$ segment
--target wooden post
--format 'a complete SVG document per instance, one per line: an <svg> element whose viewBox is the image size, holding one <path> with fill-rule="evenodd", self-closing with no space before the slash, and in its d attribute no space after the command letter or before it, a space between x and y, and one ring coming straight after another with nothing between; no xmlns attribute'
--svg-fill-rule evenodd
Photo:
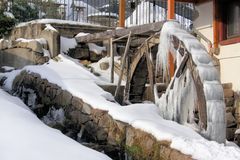
<svg viewBox="0 0 240 160"><path fill-rule="evenodd" d="M167 18L168 20L173 19L175 19L175 0L168 0L168 9Z"/></svg>
<svg viewBox="0 0 240 160"><path fill-rule="evenodd" d="M131 38L131 31L130 31L127 42L125 49L124 54L122 58L122 62L120 75L119 78L117 87L115 93L114 97L116 98L119 92L119 91L121 84L123 75L124 69L126 62L127 54L130 46Z"/></svg>
<svg viewBox="0 0 240 160"><path fill-rule="evenodd" d="M114 83L114 60L113 45L113 40L111 37L109 40L109 47L111 59L111 83Z"/></svg>
<svg viewBox="0 0 240 160"><path fill-rule="evenodd" d="M175 0L168 0L168 8L167 19L170 20L175 19ZM169 63L169 71L170 77L173 77L174 75L174 61L173 57L171 53L169 53L169 61L168 59Z"/></svg>
<svg viewBox="0 0 240 160"><path fill-rule="evenodd" d="M218 48L219 38L219 26L218 28L219 20L219 16L218 7L217 0L213 0L213 37L214 35L213 40L214 38L213 46L214 48Z"/></svg>
<svg viewBox="0 0 240 160"><path fill-rule="evenodd" d="M126 1L124 0L119 0L119 27L125 27L125 15Z"/></svg>

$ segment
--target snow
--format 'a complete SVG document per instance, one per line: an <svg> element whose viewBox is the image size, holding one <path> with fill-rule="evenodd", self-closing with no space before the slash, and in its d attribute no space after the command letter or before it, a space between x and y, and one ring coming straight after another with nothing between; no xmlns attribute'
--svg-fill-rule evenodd
<svg viewBox="0 0 240 160"><path fill-rule="evenodd" d="M103 47L97 45L93 43L89 43L87 44L88 46L90 51L91 51L99 55L103 53L103 51L106 51L106 47L105 46Z"/></svg>
<svg viewBox="0 0 240 160"><path fill-rule="evenodd" d="M237 129L235 132L235 134L240 134L240 129Z"/></svg>
<svg viewBox="0 0 240 160"><path fill-rule="evenodd" d="M207 160L209 159L214 160L220 158L226 160L240 159L240 149L233 146L225 146L216 142L210 141L207 140L190 128L186 126L180 125L176 122L165 120L159 115L159 108L153 104L136 104L125 106L121 106L118 104L110 101L114 98L110 93L106 92L97 85L110 84L100 78L95 76L81 65L64 55L59 55L59 61L50 60L49 64L45 64L40 66L28 66L22 69L30 72L39 73L42 78L46 78L49 82L54 83L66 90L67 90L74 96L81 98L85 102L95 108L108 111L109 114L115 119L129 124L134 127L150 133L159 140L167 140L171 141L171 147L176 149L186 154L193 156L193 158ZM6 80L8 87L11 82L11 75L9 79Z"/></svg>
<svg viewBox="0 0 240 160"><path fill-rule="evenodd" d="M40 44L45 45L47 44L47 40L43 38L35 39L27 39L23 38L19 38L15 40L17 41L15 42L21 42L28 43L32 41L38 41Z"/></svg>
<svg viewBox="0 0 240 160"><path fill-rule="evenodd" d="M80 37L88 35L90 33L79 32L81 33L79 33L74 37Z"/></svg>
<svg viewBox="0 0 240 160"><path fill-rule="evenodd" d="M14 67L8 66L2 66L1 68L5 70L3 71L11 71L15 69Z"/></svg>
<svg viewBox="0 0 240 160"><path fill-rule="evenodd" d="M156 5L154 9L154 4L148 1L142 1L136 8L133 12L131 16L130 16L125 20L126 26L143 25L141 24L153 23L154 21L154 16L153 11L155 8L156 14L155 21L162 21L166 19L166 11L165 9L161 7Z"/></svg>
<svg viewBox="0 0 240 160"><path fill-rule="evenodd" d="M44 30L49 31L58 32L54 27L53 28L51 24L47 24L44 26L46 26Z"/></svg>
<svg viewBox="0 0 240 160"><path fill-rule="evenodd" d="M111 57L105 57L99 60L99 61L95 63L91 63L90 65L93 69L95 73L96 72L100 74L99 79L101 79L103 81L110 83L111 81L110 72L111 74ZM109 63L109 68L106 70L102 70L100 67L101 62L102 63ZM114 84L117 84L119 79L118 73L117 75L114 71ZM114 59L115 62L119 63L119 60L117 60L121 57L119 56L115 56ZM122 85L125 85L126 82L123 79L122 81Z"/></svg>
<svg viewBox="0 0 240 160"><path fill-rule="evenodd" d="M64 114L64 110L62 108L58 109L54 108L56 107L51 107L49 111L46 116L43 117L42 120L44 123L51 126L56 124L58 123L63 125L65 118Z"/></svg>
<svg viewBox="0 0 240 160"><path fill-rule="evenodd" d="M114 18L118 18L118 14L116 13L109 12L111 13L107 12L103 12L105 11L101 12L97 11L99 12L89 14L88 17L92 17L97 16L101 17L101 16L105 17L103 16L109 16Z"/></svg>
<svg viewBox="0 0 240 160"><path fill-rule="evenodd" d="M155 5L151 2L147 1L141 1L141 2L136 8L133 12L125 21L127 27L133 26L140 25L157 22L164 21L167 19L167 10L161 6ZM178 20L185 28L189 29L190 25L192 24L191 20L188 19L179 15L175 14L176 20Z"/></svg>
<svg viewBox="0 0 240 160"><path fill-rule="evenodd" d="M176 61L177 68L181 65L182 58L178 52L179 51L173 48L171 41L171 35L173 35L183 42L187 50L192 55L193 62L197 65L196 67L200 77L201 81L203 84L203 88L206 101L207 117L207 130L201 130L201 134L210 139L216 141L220 143L224 143L226 134L225 129L226 125L225 118L225 104L223 98L223 89L220 82L219 73L213 65L211 58L208 54L206 50L200 42L194 37L181 28L181 25L175 21L167 21L163 26L160 36L160 42L165 42L159 44L159 47L157 57L157 70L163 70L164 75L169 74L168 67L169 69L168 63L167 65L169 53L170 51ZM166 92L160 99L156 98L156 102L160 109L160 113L165 119L177 121L181 124L189 123L194 125L193 116L193 111L196 104L197 99L196 94L196 89L194 85L192 77L188 68L179 78L175 78L175 81L171 81L169 86L175 85L172 89L168 88Z"/></svg>
<svg viewBox="0 0 240 160"><path fill-rule="evenodd" d="M15 19L14 15L10 12L6 11L2 13L4 14L4 15L9 18L14 19Z"/></svg>
<svg viewBox="0 0 240 160"><path fill-rule="evenodd" d="M78 160L84 158L84 160L111 160L107 156L103 154L88 148L62 134L60 131L51 128L42 123L35 115L32 111L25 106L21 100L15 97L9 95L0 88L0 124L1 128L0 137L0 148L1 152L0 157L1 160L41 160L51 160L55 159L60 160Z"/></svg>
<svg viewBox="0 0 240 160"><path fill-rule="evenodd" d="M64 54L68 53L69 49L74 48L77 46L77 42L76 42L75 38L69 38L61 36L60 39L61 47L60 45L61 48L60 49L61 53L65 53Z"/></svg>
<svg viewBox="0 0 240 160"><path fill-rule="evenodd" d="M15 27L20 27L27 26L27 25L39 23L40 24L59 24L74 25L90 26L98 27L102 27L102 26L95 24L91 24L83 22L79 22L67 20L53 19L40 19L31 21L28 22L20 23Z"/></svg>

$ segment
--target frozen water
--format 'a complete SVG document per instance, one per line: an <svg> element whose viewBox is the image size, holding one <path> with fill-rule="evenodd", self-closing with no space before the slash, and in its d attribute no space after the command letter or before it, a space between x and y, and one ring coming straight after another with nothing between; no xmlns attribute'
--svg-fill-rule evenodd
<svg viewBox="0 0 240 160"><path fill-rule="evenodd" d="M225 105L223 99L223 90L220 82L219 73L213 65L211 58L208 54L206 50L200 42L194 37L186 31L181 28L180 24L174 21L170 21L165 23L161 31L159 48L158 49L156 70L164 70L164 75L168 74L168 70L169 66L168 61L169 53L170 51L175 60L178 68L180 66L182 59L179 55L178 50L173 49L173 44L170 43L172 35L176 36L179 40L183 42L188 52L192 58L196 66L196 69L203 85L204 93L206 101L207 117L207 131L201 131L203 135L210 139L221 143L225 142ZM173 88L168 88L165 94L159 99L158 98L155 100L160 109L160 114L166 119L177 121L181 124L194 123L194 116L193 111L195 110L197 98L196 93L196 89L190 72L187 68L186 72L179 77L171 81L169 86L173 85Z"/></svg>

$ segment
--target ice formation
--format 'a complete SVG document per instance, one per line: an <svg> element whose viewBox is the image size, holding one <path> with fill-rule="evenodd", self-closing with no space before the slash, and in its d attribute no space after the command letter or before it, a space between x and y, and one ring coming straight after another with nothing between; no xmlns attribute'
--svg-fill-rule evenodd
<svg viewBox="0 0 240 160"><path fill-rule="evenodd" d="M160 42L157 57L157 70L162 69L164 74L168 74L168 58L170 51L173 56L175 60L177 68L180 66L183 57L179 54L178 50L174 49L173 45L171 42L171 35L176 36L179 40L183 42L188 52L190 53L194 63L196 64L197 71L203 85L203 89L206 102L207 118L207 129L205 130L201 129L201 127L195 128L204 136L209 139L214 140L220 143L225 142L225 104L223 100L223 90L219 79L219 74L213 65L211 58L208 54L206 50L200 42L193 36L186 31L182 29L180 24L174 21L170 21L165 23L162 29L160 38ZM161 98L158 98L157 93L155 94L156 102L160 109L160 113L165 119L177 121L181 124L192 124L196 125L194 118L194 112L196 105L197 96L196 91L197 88L195 86L189 69L185 69L187 70L179 77L171 81L166 93L161 96ZM171 85L174 88L170 88Z"/></svg>

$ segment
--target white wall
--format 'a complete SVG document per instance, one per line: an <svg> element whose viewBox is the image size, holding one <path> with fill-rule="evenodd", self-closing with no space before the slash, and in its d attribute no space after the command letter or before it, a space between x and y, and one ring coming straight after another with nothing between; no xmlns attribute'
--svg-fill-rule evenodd
<svg viewBox="0 0 240 160"><path fill-rule="evenodd" d="M220 64L220 71L221 79L222 83L230 83L230 81L233 85L233 89L236 91L240 91L240 43L235 44L223 46L220 45L220 55L216 57L219 58ZM199 15L193 22L196 29L197 29L210 40L213 42L213 30L212 26L213 18L213 3L211 2L207 2L196 6L196 10L198 11Z"/></svg>

